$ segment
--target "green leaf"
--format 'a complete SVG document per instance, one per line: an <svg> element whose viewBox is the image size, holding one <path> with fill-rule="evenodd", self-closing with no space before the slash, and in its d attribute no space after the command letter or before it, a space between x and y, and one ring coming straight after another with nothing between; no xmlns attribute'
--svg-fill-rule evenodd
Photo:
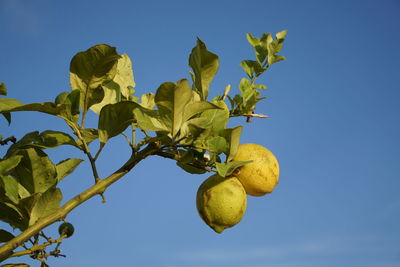
<svg viewBox="0 0 400 267"><path fill-rule="evenodd" d="M182 163L178 161L177 160L176 164L185 171L192 174L203 174L207 171L204 169L198 168L194 166L187 163Z"/></svg>
<svg viewBox="0 0 400 267"><path fill-rule="evenodd" d="M158 108L161 118L165 123L166 125L170 126L170 130L172 134L172 138L176 136L183 122L183 115L186 105L191 101L193 94L188 81L184 79L175 83L167 82L162 84L158 89L155 96L155 102Z"/></svg>
<svg viewBox="0 0 400 267"><path fill-rule="evenodd" d="M228 144L227 149L225 153L227 156L227 161L232 161L235 156L237 152L238 148L240 144L240 138L243 126L238 126L234 128L225 129L221 134L226 140Z"/></svg>
<svg viewBox="0 0 400 267"><path fill-rule="evenodd" d="M80 128L79 130L82 136L86 143L86 144L90 144L90 143L98 138L98 130L93 128L88 128L84 129ZM83 144L82 144L81 140L77 140L76 142L79 147L82 147Z"/></svg>
<svg viewBox="0 0 400 267"><path fill-rule="evenodd" d="M7 231L6 231L2 229L0 229L0 243L8 242L9 241L15 237L15 236Z"/></svg>
<svg viewBox="0 0 400 267"><path fill-rule="evenodd" d="M246 78L242 78L239 85L239 88L244 100L244 102L246 102L253 96L255 92L257 92L256 90L252 88L252 85L250 81Z"/></svg>
<svg viewBox="0 0 400 267"><path fill-rule="evenodd" d="M212 102L212 103L220 107L222 109L217 109L207 110L203 112L200 116L200 118L205 118L205 120L204 124L209 125L215 133L217 133L226 128L226 126L229 120L229 110L224 101L220 101L216 99L215 98Z"/></svg>
<svg viewBox="0 0 400 267"><path fill-rule="evenodd" d="M56 165L57 177L57 181L59 182L68 175L74 171L79 164L83 161L82 159L74 158L69 158L60 162Z"/></svg>
<svg viewBox="0 0 400 267"><path fill-rule="evenodd" d="M16 206L10 203L0 202L0 221L2 221L9 224L11 227L21 229L19 230L24 230L27 226L24 222L24 220L20 212Z"/></svg>
<svg viewBox="0 0 400 267"><path fill-rule="evenodd" d="M123 54L118 60L117 64L116 73L112 80L103 84L102 87L104 91L104 97L101 102L94 105L89 108L96 113L100 112L101 108L108 104L116 103L121 101L123 95L124 99L129 99L130 94L134 92L129 91L135 87L134 77L133 79L132 63L131 60L127 54Z"/></svg>
<svg viewBox="0 0 400 267"><path fill-rule="evenodd" d="M220 136L214 136L216 137L211 137L206 140L206 145L207 145L206 149L211 152L217 154L219 154L225 152L227 149L227 145L226 139Z"/></svg>
<svg viewBox="0 0 400 267"><path fill-rule="evenodd" d="M2 82L0 82L0 95L7 95L7 89L4 83Z"/></svg>
<svg viewBox="0 0 400 267"><path fill-rule="evenodd" d="M22 158L22 156L14 155L12 156L11 156L2 160L0 160L0 175L4 175L8 173L17 166L20 162Z"/></svg>
<svg viewBox="0 0 400 267"><path fill-rule="evenodd" d="M147 93L149 94L142 94L141 99L141 103L140 103L143 107L148 109L152 109L154 108L156 104L155 103L155 95L151 93Z"/></svg>
<svg viewBox="0 0 400 267"><path fill-rule="evenodd" d="M32 225L40 219L56 211L60 206L60 205L62 198L62 194L60 189L56 188L50 188L50 189L40 195L40 198L36 202L33 207L30 214L29 226Z"/></svg>
<svg viewBox="0 0 400 267"><path fill-rule="evenodd" d="M8 199L12 201L13 203L17 204L19 201L19 184L15 178L8 176L0 176L0 186L1 184L3 188Z"/></svg>
<svg viewBox="0 0 400 267"><path fill-rule="evenodd" d="M215 109L219 110L223 110L224 109L210 102L204 101L197 101L199 102L190 103L184 108L183 121L184 122L188 121L190 119L194 116L198 114L207 110L211 110Z"/></svg>
<svg viewBox="0 0 400 267"><path fill-rule="evenodd" d="M251 80L252 79L255 77L257 77L263 73L266 69L267 68L262 67L260 63L257 61L249 60L245 60L241 62L240 65L245 71Z"/></svg>
<svg viewBox="0 0 400 267"><path fill-rule="evenodd" d="M1 114L5 117L5 118L10 126L11 122L11 114L7 112L5 112Z"/></svg>
<svg viewBox="0 0 400 267"><path fill-rule="evenodd" d="M219 65L219 61L218 56L207 50L206 45L199 39L197 39L197 45L193 48L191 53L189 57L189 66L193 69L194 77L194 84L196 89L199 93L202 100L206 100L208 95L209 87L212 80L216 74L218 70Z"/></svg>
<svg viewBox="0 0 400 267"><path fill-rule="evenodd" d="M230 175L238 168L244 165L253 162L251 161L230 161L232 162L220 163L216 162L216 168L219 175L223 177L226 177Z"/></svg>
<svg viewBox="0 0 400 267"><path fill-rule="evenodd" d="M120 57L116 51L116 48L105 44L101 44L92 47L85 51L77 53L73 58L70 65L70 83L73 90L77 89L81 91L80 100L80 105L84 113L93 105L100 102L103 98L99 97L104 93L101 87L104 84L112 80L115 76L117 72L117 62Z"/></svg>
<svg viewBox="0 0 400 267"><path fill-rule="evenodd" d="M140 107L140 105L134 102L124 101L113 104L109 104L103 107L100 113L98 125L99 137L100 142L104 144L111 138L123 132L134 120L134 114L133 110Z"/></svg>
<svg viewBox="0 0 400 267"><path fill-rule="evenodd" d="M35 148L29 148L25 149L16 150L15 154L23 156L23 157L19 165L15 167L11 174L18 179L19 183L25 187L31 194L39 192L44 192L57 183L57 176L56 169L54 165L48 157L42 150Z"/></svg>
<svg viewBox="0 0 400 267"><path fill-rule="evenodd" d="M65 92L61 93L56 97L55 102L57 104L65 104L69 106L69 111L72 116L69 119L77 123L78 117L77 115L80 113L79 107L80 101L80 91L78 90L74 90L71 92Z"/></svg>
<svg viewBox="0 0 400 267"><path fill-rule="evenodd" d="M50 148L54 148L63 145L69 145L79 147L73 138L69 135L63 132L48 130L39 134L38 130L27 134L16 143L11 146L8 151L6 155L10 155L18 149L25 148L34 147L44 149Z"/></svg>
<svg viewBox="0 0 400 267"><path fill-rule="evenodd" d="M164 122L159 114L158 110L154 110L146 109L142 107L138 107L140 108L135 108L133 111L136 119L137 125L139 128L145 131L154 131L169 132L171 127L169 126Z"/></svg>
<svg viewBox="0 0 400 267"><path fill-rule="evenodd" d="M13 109L14 108L18 107L24 104L21 103L21 102L15 99L9 98L0 98L0 113L3 113Z"/></svg>

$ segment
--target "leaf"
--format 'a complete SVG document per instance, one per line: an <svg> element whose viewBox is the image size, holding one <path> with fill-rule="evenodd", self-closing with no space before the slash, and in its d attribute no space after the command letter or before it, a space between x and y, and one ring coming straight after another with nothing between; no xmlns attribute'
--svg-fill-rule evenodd
<svg viewBox="0 0 400 267"><path fill-rule="evenodd" d="M99 137L100 142L104 144L111 138L123 132L134 120L134 115L133 110L140 107L140 105L134 102L128 101L124 101L113 104L109 104L103 107L100 113L98 125Z"/></svg>
<svg viewBox="0 0 400 267"><path fill-rule="evenodd" d="M7 95L7 89L4 83L2 82L0 82L0 95Z"/></svg>
<svg viewBox="0 0 400 267"><path fill-rule="evenodd" d="M230 161L232 162L222 163L216 163L216 167L218 174L222 177L226 177L230 175L238 168L244 165L253 162L251 161Z"/></svg>
<svg viewBox="0 0 400 267"><path fill-rule="evenodd" d="M197 37L197 45L193 48L191 53L189 57L189 66L193 69L194 77L194 84L196 89L199 93L202 100L206 100L208 95L209 87L212 80L216 74L218 70L219 65L219 61L218 56L207 50L206 45Z"/></svg>
<svg viewBox="0 0 400 267"><path fill-rule="evenodd" d="M249 77L251 79L260 75L267 69L263 67L262 67L260 63L257 61L249 60L245 60L240 63L240 66L244 69L246 73Z"/></svg>
<svg viewBox="0 0 400 267"><path fill-rule="evenodd" d="M69 158L60 162L56 165L57 177L57 181L59 182L68 175L74 171L79 164L83 161L82 159L74 158Z"/></svg>
<svg viewBox="0 0 400 267"><path fill-rule="evenodd" d="M246 102L253 96L256 91L256 90L252 88L251 82L246 78L242 78L239 85L239 88L244 100L244 102Z"/></svg>
<svg viewBox="0 0 400 267"><path fill-rule="evenodd" d="M72 116L69 119L75 122L77 122L79 116L75 116L80 113L79 107L80 101L80 91L78 90L74 90L71 92L65 92L61 93L56 97L55 102L57 104L65 104L69 106L69 111Z"/></svg>
<svg viewBox="0 0 400 267"><path fill-rule="evenodd" d="M4 175L8 173L17 166L20 162L22 158L23 157L18 155L15 155L11 156L2 160L0 160L0 175Z"/></svg>
<svg viewBox="0 0 400 267"><path fill-rule="evenodd" d="M29 226L33 225L36 222L41 218L42 218L52 213L57 210L60 206L60 205L62 198L62 194L60 189L56 188L50 188L50 189L40 195L40 197L33 207L30 214Z"/></svg>
<svg viewBox="0 0 400 267"><path fill-rule="evenodd" d="M129 95L134 92L129 91L135 87L134 77L133 79L132 63L131 60L127 54L123 54L118 60L116 70L116 74L112 80L103 84L102 87L104 91L104 97L101 102L94 105L90 107L92 111L98 114L100 112L101 108L108 104L116 103L121 101L121 97L122 95L125 99L129 99Z"/></svg>
<svg viewBox="0 0 400 267"><path fill-rule="evenodd" d="M217 109L207 110L203 112L202 113L200 117L201 118L205 118L206 121L203 123L210 125L209 127L211 127L214 132L217 133L226 128L226 126L229 120L229 110L224 101L220 101L216 99L215 98L212 102L212 103L220 107L222 109Z"/></svg>
<svg viewBox="0 0 400 267"><path fill-rule="evenodd" d="M19 201L19 184L15 178L8 176L0 176L0 184L4 185L2 186L8 199L12 201L13 203L17 204Z"/></svg>
<svg viewBox="0 0 400 267"><path fill-rule="evenodd" d="M78 89L81 93L80 98L80 105L84 113L93 105L101 101L100 96L101 95L100 91L104 93L102 87L100 86L112 80L115 76L117 72L117 62L120 57L116 51L116 48L105 44L101 44L92 47L85 51L77 53L73 58L70 65L70 82L72 90Z"/></svg>
<svg viewBox="0 0 400 267"><path fill-rule="evenodd" d="M0 243L8 242L9 241L15 237L15 236L7 231L6 231L2 229L0 229Z"/></svg>
<svg viewBox="0 0 400 267"><path fill-rule="evenodd" d="M211 152L217 154L219 154L225 152L227 149L227 144L226 139L220 136L214 136L216 137L211 137L206 140L206 145L207 145L206 149Z"/></svg>
<svg viewBox="0 0 400 267"><path fill-rule="evenodd" d="M5 118L10 126L11 122L11 114L7 112L5 112L1 114L5 117Z"/></svg>
<svg viewBox="0 0 400 267"><path fill-rule="evenodd" d="M19 106L24 105L21 102L15 99L9 98L0 98L0 113L3 113L8 111Z"/></svg>
<svg viewBox="0 0 400 267"><path fill-rule="evenodd" d="M198 168L187 163L182 163L178 161L177 160L176 164L185 171L192 174L203 174L207 171L204 169Z"/></svg>
<svg viewBox="0 0 400 267"><path fill-rule="evenodd" d="M10 155L18 149L33 147L44 149L53 148L63 145L69 145L79 147L73 138L69 135L63 132L48 130L39 134L38 130L27 134L16 143L11 146L10 147L6 155Z"/></svg>
<svg viewBox="0 0 400 267"><path fill-rule="evenodd" d="M154 110L146 109L142 107L138 107L133 110L136 119L137 125L139 128L145 131L155 131L168 132L170 131L170 127L163 121L157 110Z"/></svg>
<svg viewBox="0 0 400 267"><path fill-rule="evenodd" d="M98 130L93 128L88 128L84 129L80 128L79 130L82 136L86 143L86 144L90 144L90 143L98 138ZM80 147L83 145L81 141L82 140L77 140L76 142L79 147Z"/></svg>
<svg viewBox="0 0 400 267"><path fill-rule="evenodd" d="M21 229L19 230L24 230L26 227L26 225L21 214L16 206L9 203L1 202L0 203L0 220L4 222L9 224L11 227Z"/></svg>
<svg viewBox="0 0 400 267"><path fill-rule="evenodd" d="M240 138L243 126L238 126L234 128L225 129L221 134L226 140L228 144L227 149L225 153L227 156L227 160L228 162L232 160L236 154L239 146L240 144Z"/></svg>
<svg viewBox="0 0 400 267"><path fill-rule="evenodd" d="M224 109L210 102L204 101L200 101L198 102L190 103L185 107L183 117L183 122L185 122L187 121L194 116L198 114L207 110L217 109L220 110Z"/></svg>
<svg viewBox="0 0 400 267"><path fill-rule="evenodd" d="M42 150L35 148L19 149L15 154L23 156L23 157L19 165L13 170L11 174L18 179L18 182L24 186L31 194L39 192L44 192L57 183L57 176L56 169L54 165L48 157Z"/></svg>
<svg viewBox="0 0 400 267"><path fill-rule="evenodd" d="M142 94L141 99L141 103L139 104L145 108L149 109L153 109L155 106L155 95L151 93L147 93L149 94Z"/></svg>
<svg viewBox="0 0 400 267"><path fill-rule="evenodd" d="M157 106L162 120L165 120L166 125L170 126L170 130L173 137L176 136L183 122L183 115L185 107L191 100L193 95L189 83L186 79L182 79L176 83L167 82L162 84L158 89L155 96L155 102Z"/></svg>

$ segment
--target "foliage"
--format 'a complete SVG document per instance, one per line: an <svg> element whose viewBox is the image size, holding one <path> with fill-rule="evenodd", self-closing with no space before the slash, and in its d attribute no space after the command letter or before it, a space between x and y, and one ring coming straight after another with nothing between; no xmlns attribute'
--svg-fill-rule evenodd
<svg viewBox="0 0 400 267"><path fill-rule="evenodd" d="M247 39L254 50L256 60L244 60L240 64L247 76L240 81L238 94L230 96L231 85L226 86L221 95L208 99L212 81L219 69L219 59L199 38L189 57L190 75L193 83L184 78L178 81L162 83L154 93L145 93L140 96L135 95L135 86L131 60L127 54L119 55L116 48L105 44L100 44L78 53L72 58L70 66L70 79L71 91L60 93L53 102L23 104L14 98L0 97L0 112L10 125L12 121L12 112L35 111L62 118L71 130L70 134L54 130L28 132L18 140L14 137L0 138L1 145L9 145L7 152L0 160L0 220L6 223L19 234L15 236L8 230L0 228L0 262L11 257L27 255L40 261L42 266L47 266L46 259L50 256L61 257L59 247L64 237L70 236L61 231L58 240L47 237L44 232L47 226L64 219L73 209L95 195L101 195L105 202L104 192L110 185L122 177L148 156L155 155L175 160L179 167L192 174L215 172L221 177L228 177L239 167L251 161L233 161L238 149L242 127L226 128L231 117L245 116L249 122L251 117L267 117L254 112L257 103L263 99L260 90L265 90L267 86L254 83L271 65L284 59L280 53L287 31L281 31L275 38L270 34L263 34L259 39L247 33ZM79 158L67 158L55 164L46 153L46 149L54 149L60 146L71 146L84 153L91 166L94 178L94 185L60 206L63 191L58 185L60 181L73 172L83 160ZM109 140L124 134L133 153L124 165L108 177L101 178L97 171L96 161ZM89 109L98 115L97 127L85 127L85 120ZM97 152L90 151L88 145L93 142L99 143ZM7 89L4 83L0 83L0 95L6 96ZM22 264L6 264L1 266L27 266Z"/></svg>

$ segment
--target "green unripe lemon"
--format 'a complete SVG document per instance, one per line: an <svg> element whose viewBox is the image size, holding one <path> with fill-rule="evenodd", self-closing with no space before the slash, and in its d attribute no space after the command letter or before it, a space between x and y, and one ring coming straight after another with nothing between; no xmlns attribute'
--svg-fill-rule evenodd
<svg viewBox="0 0 400 267"><path fill-rule="evenodd" d="M216 173L204 181L200 186L197 192L196 204L200 216L206 224L210 226L216 233L222 233L225 229L233 226L240 222L245 212L247 205L247 198L246 193L242 185L236 177L223 178Z"/></svg>
<svg viewBox="0 0 400 267"><path fill-rule="evenodd" d="M67 238L71 236L74 232L74 228L72 224L71 223L67 223L65 222L63 223L59 226L58 231L60 235L60 236L65 235L66 235Z"/></svg>
<svg viewBox="0 0 400 267"><path fill-rule="evenodd" d="M254 196L262 196L266 194L271 193L279 182L279 165L277 160L270 150L258 144L243 144L239 146L237 153L234 158L234 161L247 161L252 160L253 162L240 167L235 173L236 176L242 184L248 194Z"/></svg>

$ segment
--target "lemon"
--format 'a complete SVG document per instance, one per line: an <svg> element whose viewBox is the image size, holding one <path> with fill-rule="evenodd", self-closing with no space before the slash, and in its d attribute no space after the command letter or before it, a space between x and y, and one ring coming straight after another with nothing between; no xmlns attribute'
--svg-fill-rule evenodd
<svg viewBox="0 0 400 267"><path fill-rule="evenodd" d="M246 193L242 185L236 177L223 178L217 174L210 177L203 182L198 189L196 202L198 211L200 216L206 224L210 226L216 233L222 233L225 229L233 226L240 222L245 212L247 205L247 198Z"/></svg>
<svg viewBox="0 0 400 267"><path fill-rule="evenodd" d="M247 161L251 160L254 161L239 168L235 175L243 185L248 195L257 196L262 196L266 194L271 193L279 182L279 165L277 160L271 151L261 145L248 143L250 144L243 144L239 146L237 153L234 158L234 161Z"/></svg>

